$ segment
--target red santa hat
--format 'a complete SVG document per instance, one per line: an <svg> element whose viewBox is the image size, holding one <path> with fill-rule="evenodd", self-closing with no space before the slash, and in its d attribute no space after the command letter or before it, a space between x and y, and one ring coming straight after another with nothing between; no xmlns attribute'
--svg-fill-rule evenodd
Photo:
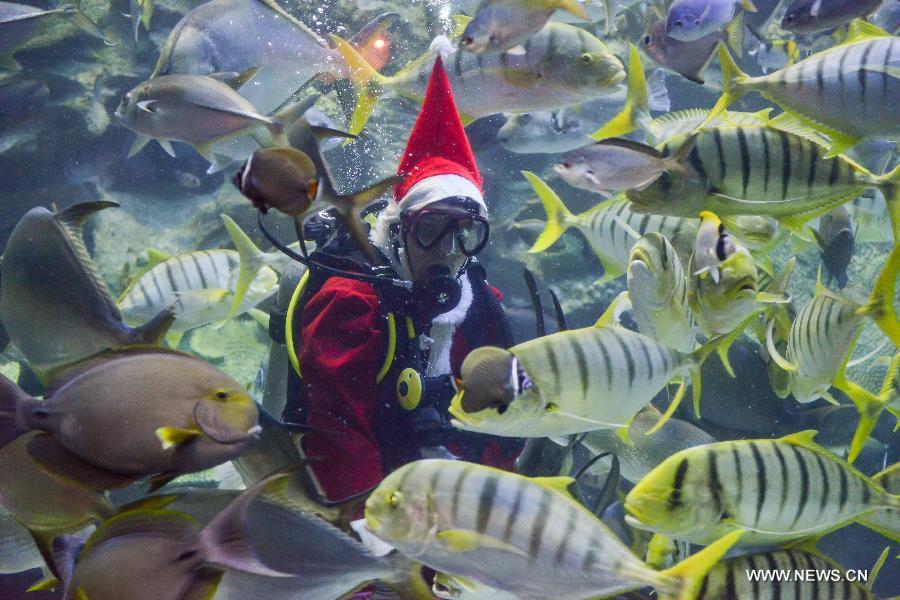
<svg viewBox="0 0 900 600"><path fill-rule="evenodd" d="M422 106L409 139L397 173L406 178L395 187L394 195L400 211L412 208L419 208L440 200L456 196L468 197L479 203L486 210L483 194L482 181L462 123L457 111L450 84L439 56L435 62Z"/></svg>

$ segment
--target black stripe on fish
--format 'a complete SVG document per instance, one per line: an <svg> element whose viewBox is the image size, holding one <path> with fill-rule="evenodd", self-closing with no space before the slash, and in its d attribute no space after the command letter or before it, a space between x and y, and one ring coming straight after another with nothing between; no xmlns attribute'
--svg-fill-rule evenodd
<svg viewBox="0 0 900 600"><path fill-rule="evenodd" d="M756 463L757 489L757 496L756 515L754 524L759 524L761 513L766 497L767 477L765 464L763 459L755 442L750 441L749 445L751 452Z"/></svg>
<svg viewBox="0 0 900 600"><path fill-rule="evenodd" d="M743 489L742 464L742 460L738 450L737 446L732 446L732 455L734 460L737 486L736 493L737 497L736 498L735 506L739 507L742 501Z"/></svg>
<svg viewBox="0 0 900 600"><path fill-rule="evenodd" d="M479 533L484 533L488 523L496 496L498 484L497 479L492 473L488 473L483 484L479 498L478 509L476 523L476 531Z"/></svg>
<svg viewBox="0 0 900 600"><path fill-rule="evenodd" d="M720 180L724 181L726 174L726 163L721 134L719 127L712 130L718 156L720 176Z"/></svg>
<svg viewBox="0 0 900 600"><path fill-rule="evenodd" d="M839 507L842 512L848 499L848 481L847 474L844 468L838 468L839 476Z"/></svg>
<svg viewBox="0 0 900 600"><path fill-rule="evenodd" d="M587 398L589 383L589 365L583 348L573 336L569 336L570 346L575 356L576 364L581 385L582 395Z"/></svg>
<svg viewBox="0 0 900 600"><path fill-rule="evenodd" d="M625 358L628 373L629 389L633 388L634 381L636 374L636 366L632 355L628 347L627 342L622 336L616 334L616 338L619 343Z"/></svg>
<svg viewBox="0 0 900 600"><path fill-rule="evenodd" d="M809 494L809 474L804 455L795 446L789 445L795 456L801 475L800 490L801 496L797 511L791 526L792 529L796 524L805 509L808 502Z"/></svg>
<svg viewBox="0 0 900 600"><path fill-rule="evenodd" d="M519 479L517 482L517 486L516 493L511 510L508 515L503 540L509 543L513 529L517 520L522 506L522 502L525 491L529 486L529 482L524 479Z"/></svg>
<svg viewBox="0 0 900 600"><path fill-rule="evenodd" d="M764 173L764 193L768 192L770 177L771 176L770 151L767 129L763 128L758 128L762 143L763 151Z"/></svg>
<svg viewBox="0 0 900 600"><path fill-rule="evenodd" d="M458 476L454 484L451 503L452 521L457 523L460 505L460 496L463 484L473 467L471 464L466 464Z"/></svg>
<svg viewBox="0 0 900 600"><path fill-rule="evenodd" d="M746 136L743 127L737 127L737 136L741 161L742 185L742 197L746 199L751 172L750 159Z"/></svg>
<svg viewBox="0 0 900 600"><path fill-rule="evenodd" d="M782 199L786 198L790 181L791 171L791 154L790 139L786 133L780 130L777 132L781 139L782 159Z"/></svg>
<svg viewBox="0 0 900 600"><path fill-rule="evenodd" d="M869 56L875 44L870 43L866 45L860 60L860 67L857 72L858 74L858 79L861 90L860 103L864 114L867 112L866 107L866 97L868 68L867 70Z"/></svg>
<svg viewBox="0 0 900 600"><path fill-rule="evenodd" d="M781 483L782 487L780 500L779 517L783 512L786 504L789 481L789 473L786 460L778 444L773 444L773 448L778 461L781 474Z"/></svg>
<svg viewBox="0 0 900 600"><path fill-rule="evenodd" d="M532 523L531 535L529 546L529 556L535 559L538 555L542 541L543 533L547 523L551 501L555 496L547 491L542 491L537 512Z"/></svg>
<svg viewBox="0 0 900 600"><path fill-rule="evenodd" d="M807 181L807 185L808 189L811 189L815 181L819 158L818 144L812 143L810 165Z"/></svg>
<svg viewBox="0 0 900 600"><path fill-rule="evenodd" d="M720 519L724 518L722 500L721 496L722 492L722 486L719 478L716 457L716 452L712 449L708 449L707 454L709 473L709 486L716 511Z"/></svg>
<svg viewBox="0 0 900 600"><path fill-rule="evenodd" d="M688 459L685 458L681 460L676 470L673 483L673 487L668 499L668 505L670 510L674 510L682 505L682 489L688 468Z"/></svg>

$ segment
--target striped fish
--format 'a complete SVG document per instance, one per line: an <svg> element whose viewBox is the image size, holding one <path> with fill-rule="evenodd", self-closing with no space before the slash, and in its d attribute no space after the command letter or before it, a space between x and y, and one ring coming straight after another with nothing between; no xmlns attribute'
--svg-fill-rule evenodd
<svg viewBox="0 0 900 600"><path fill-rule="evenodd" d="M900 38L895 37L862 20L854 20L845 43L827 49L766 76L750 77L741 71L727 50L720 47L719 55L723 70L723 95L710 114L711 119L748 92L756 91L829 136L832 143L829 155L836 156L866 137L896 139L900 134L900 117L895 103L900 95Z"/></svg>
<svg viewBox="0 0 900 600"><path fill-rule="evenodd" d="M371 114L380 93L389 90L418 102L423 99L435 59L441 55L458 111L464 123L492 114L552 110L591 101L611 93L626 77L623 64L600 40L585 30L564 23L550 23L523 43L524 52L505 52L494 54L472 54L453 47L447 38L437 38L432 43L432 50L415 60L393 76L387 77L380 74L348 43L335 35L330 36L351 70L351 79L357 89L359 100L349 129L350 133L359 133Z"/></svg>
<svg viewBox="0 0 900 600"><path fill-rule="evenodd" d="M627 200L620 195L599 204L585 212L573 215L554 191L542 180L532 172L523 171L523 175L538 195L547 215L547 221L541 234L529 252L540 252L550 248L568 228L574 227L584 235L604 267L604 274L600 282L608 281L623 275L628 265L631 248L640 237L650 232L661 233L685 257L690 256L699 220L636 213L631 209Z"/></svg>
<svg viewBox="0 0 900 600"><path fill-rule="evenodd" d="M694 319L688 300L688 285L686 275L675 250L664 236L656 232L650 232L637 241L631 250L627 274L627 285L634 317L640 332L679 352L689 353L695 349Z"/></svg>
<svg viewBox="0 0 900 600"><path fill-rule="evenodd" d="M874 600L875 596L863 586L844 577L845 569L836 563L820 555L798 550L781 550L742 556L721 561L704 578L697 595L697 600L754 600L764 598L795 600L828 598L832 600ZM751 581L747 572L764 572L771 573L775 571L791 572L790 578L779 581ZM814 570L820 573L839 571L840 579L828 577L806 581L793 576L794 571Z"/></svg>
<svg viewBox="0 0 900 600"><path fill-rule="evenodd" d="M689 167L685 172L673 171L641 190L628 190L627 195L637 211L693 218L705 209L722 217L734 215L765 215L775 218L792 230L801 231L805 222L855 198L867 188L880 188L891 200L900 177L900 168L884 176L877 176L843 156L826 159L826 148L817 140L794 125L789 118L778 117L767 125L751 126L723 126L701 129L686 160ZM676 138L661 146L664 154L691 139Z"/></svg>
<svg viewBox="0 0 900 600"><path fill-rule="evenodd" d="M774 544L816 535L844 526L869 514L900 508L900 497L889 493L870 478L813 442L815 430L808 430L775 440L765 439L721 442L693 448L675 454L655 469L630 492L625 500L626 520L637 527L666 534L681 540L704 544L736 529L748 531L741 541L742 545Z"/></svg>
<svg viewBox="0 0 900 600"><path fill-rule="evenodd" d="M366 525L370 531L410 558L442 572L471 579L511 593L524 600L572 600L611 595L644 586L654 586L663 597L679 595L690 598L701 578L740 536L740 532L722 540L666 571L656 572L631 553L619 538L569 494L566 487L574 481L567 477L530 478L488 467L460 461L419 460L400 467L383 480L366 502Z"/></svg>
<svg viewBox="0 0 900 600"><path fill-rule="evenodd" d="M174 256L153 254L150 261L157 260L127 287L116 303L127 322L142 322L147 314L154 314L162 308L170 306L174 308L176 319L169 332L178 334L205 324L221 321L227 318L240 279L245 278L251 281L241 299L241 312L249 310L276 291L278 278L276 271L269 264L281 269L288 259L279 253L265 254L259 250L234 221L223 215L229 232L238 250L218 249L194 251Z"/></svg>
<svg viewBox="0 0 900 600"><path fill-rule="evenodd" d="M853 461L876 423L882 409L886 407L887 400L877 397L845 378L845 368L865 320L870 317L896 345L900 345L900 324L892 304L894 288L900 268L900 246L895 246L875 284L868 302L861 305L826 289L821 282L821 276L817 281L815 294L811 301L800 310L793 322L787 339L786 358L780 354L773 342L774 323L769 324L767 335L767 349L771 357L788 373L790 390L797 402L808 403L823 397L830 399L829 390L832 385L842 390L854 401L861 415L861 422L850 448L849 461Z"/></svg>
<svg viewBox="0 0 900 600"><path fill-rule="evenodd" d="M551 437L596 430L625 427L639 410L645 406L670 382L677 379L682 383L660 425L666 421L683 396L688 378L694 383L695 403L699 392L699 365L711 349L705 346L691 354L680 353L645 335L616 326L588 328L559 332L522 343L507 350L494 347L482 347L471 352L463 362L459 390L451 402L450 411L455 426L461 429L514 437Z"/></svg>

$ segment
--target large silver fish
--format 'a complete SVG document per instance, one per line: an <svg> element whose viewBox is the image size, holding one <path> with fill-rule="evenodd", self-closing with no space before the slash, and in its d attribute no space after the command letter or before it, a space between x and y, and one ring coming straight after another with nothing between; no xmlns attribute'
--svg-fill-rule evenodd
<svg viewBox="0 0 900 600"><path fill-rule="evenodd" d="M0 314L11 340L27 360L31 368L44 380L55 370L104 351L134 344L155 344L160 342L174 318L166 308L140 328L132 329L126 325L105 284L94 268L81 236L81 226L85 219L99 210L117 205L111 202L80 203L56 214L41 207L33 208L19 222L10 237L0 265Z"/></svg>

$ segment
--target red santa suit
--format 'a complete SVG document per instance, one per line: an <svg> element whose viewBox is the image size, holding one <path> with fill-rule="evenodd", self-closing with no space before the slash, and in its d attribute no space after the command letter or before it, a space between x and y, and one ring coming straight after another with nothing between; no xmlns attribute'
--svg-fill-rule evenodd
<svg viewBox="0 0 900 600"><path fill-rule="evenodd" d="M302 414L316 432L303 437L304 454L313 459L311 471L322 495L332 502L367 491L379 483L391 470L436 448L458 457L510 469L520 447L518 441L455 431L444 423L452 389L439 387L459 374L460 364L468 352L479 345L508 345L508 326L498 310L500 293L472 274L461 275L461 298L457 306L426 323L409 326L402 308L390 306L371 283L331 276L303 306L297 351L302 379ZM468 197L484 206L482 181L455 106L447 77L438 58L434 68L421 112L414 126L398 171L406 179L395 188L394 201L380 214L370 236L403 278L412 278L403 250L394 241L401 211L419 208L450 197ZM411 410L398 407L394 390L398 388L397 372L408 365L425 380L439 383L431 398ZM388 311L393 313L396 339L408 339L410 351L383 374L389 349ZM420 425L433 422L437 424L433 434L423 434ZM426 342L418 359L416 350Z"/></svg>

